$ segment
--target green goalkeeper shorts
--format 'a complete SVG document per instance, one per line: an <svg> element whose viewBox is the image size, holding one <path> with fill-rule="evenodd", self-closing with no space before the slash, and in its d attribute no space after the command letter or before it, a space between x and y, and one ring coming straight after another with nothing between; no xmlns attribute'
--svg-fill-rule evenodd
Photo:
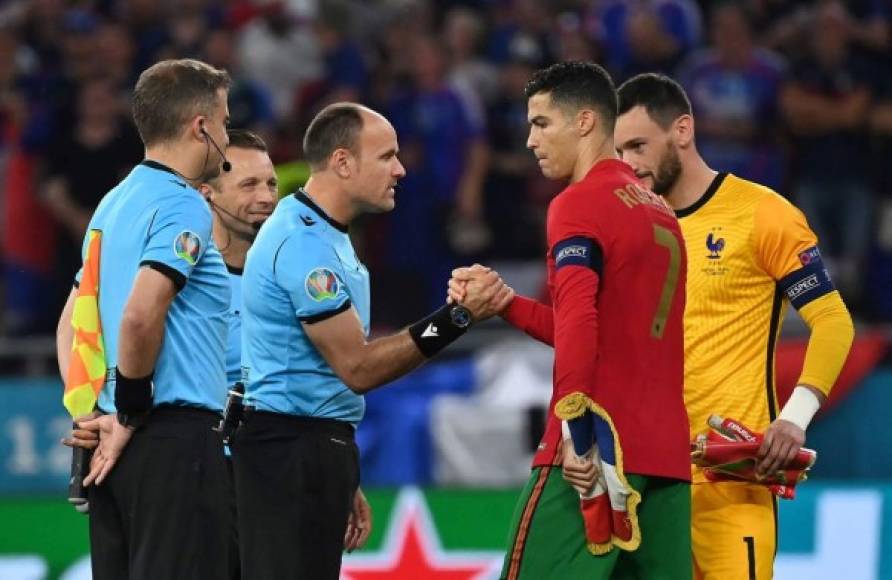
<svg viewBox="0 0 892 580"><path fill-rule="evenodd" d="M630 552L614 547L607 555L595 556L587 548L578 494L562 477L560 466L534 468L517 504L509 534L509 545L501 575L504 580L596 580L603 579L626 580L692 580L691 529L691 495L689 483L671 479L628 474L628 482L643 496L637 512L643 541L637 550Z"/></svg>

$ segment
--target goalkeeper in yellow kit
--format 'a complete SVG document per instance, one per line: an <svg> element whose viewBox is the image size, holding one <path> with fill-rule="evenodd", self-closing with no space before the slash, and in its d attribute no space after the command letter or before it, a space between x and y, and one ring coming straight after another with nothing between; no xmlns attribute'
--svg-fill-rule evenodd
<svg viewBox="0 0 892 580"><path fill-rule="evenodd" d="M800 211L774 191L730 174L714 172L701 158L695 146L694 122L689 101L679 84L663 75L643 74L629 80L619 88L619 116L615 130L615 143L624 159L653 191L664 196L677 214L685 240L688 262L684 331L685 353L685 401L693 438L708 431L707 419L713 414L732 418L765 436L755 465L760 476L785 468L805 442L805 429L833 387L855 335L852 321L823 264L816 237ZM776 547L776 500L767 486L745 482L708 482L700 467L693 467L692 504L692 537L695 577L708 580L771 579ZM812 330L802 373L789 401L779 410L774 381L775 346L785 310L791 303Z"/></svg>

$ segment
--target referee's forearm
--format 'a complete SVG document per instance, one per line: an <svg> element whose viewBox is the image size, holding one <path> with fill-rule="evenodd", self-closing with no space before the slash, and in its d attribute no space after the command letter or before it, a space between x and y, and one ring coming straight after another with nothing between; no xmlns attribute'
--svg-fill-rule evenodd
<svg viewBox="0 0 892 580"><path fill-rule="evenodd" d="M141 317L134 315L128 315L125 311L125 315L122 320L119 335L117 366L121 373L129 377L142 377L152 373L159 355L164 334L166 316Z"/></svg>
<svg viewBox="0 0 892 580"><path fill-rule="evenodd" d="M407 374L424 363L427 359L418 348L406 329L397 334L376 339L366 344L355 359L348 364L340 378L353 391L362 394L382 386Z"/></svg>

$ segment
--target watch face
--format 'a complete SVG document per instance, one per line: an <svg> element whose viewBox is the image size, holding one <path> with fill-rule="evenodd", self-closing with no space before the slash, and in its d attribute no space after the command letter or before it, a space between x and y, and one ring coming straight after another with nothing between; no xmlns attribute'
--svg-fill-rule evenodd
<svg viewBox="0 0 892 580"><path fill-rule="evenodd" d="M453 324L459 328L466 328L470 325L472 318L470 312L465 307L459 306L455 306L450 311L450 316Z"/></svg>

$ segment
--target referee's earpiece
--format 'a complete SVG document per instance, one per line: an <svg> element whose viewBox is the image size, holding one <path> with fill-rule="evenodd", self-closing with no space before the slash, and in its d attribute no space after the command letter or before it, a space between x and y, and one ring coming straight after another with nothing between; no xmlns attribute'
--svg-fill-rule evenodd
<svg viewBox="0 0 892 580"><path fill-rule="evenodd" d="M213 145L214 147L219 153L223 161L221 166L223 171L227 172L231 171L232 167L231 163L227 159L223 151L222 150L204 127L203 119L200 123L200 132L204 134L206 141Z"/></svg>

